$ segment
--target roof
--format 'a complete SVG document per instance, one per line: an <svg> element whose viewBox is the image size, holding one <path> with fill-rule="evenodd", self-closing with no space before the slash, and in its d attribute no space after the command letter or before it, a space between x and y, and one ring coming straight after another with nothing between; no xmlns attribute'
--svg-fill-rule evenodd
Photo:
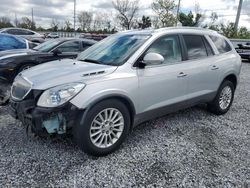
<svg viewBox="0 0 250 188"><path fill-rule="evenodd" d="M67 41L80 41L93 43L93 44L97 42L95 40L80 38L58 38L56 39L50 39L47 41L51 40L64 42Z"/></svg>
<svg viewBox="0 0 250 188"><path fill-rule="evenodd" d="M216 31L203 28L195 27L164 27L166 28L154 29L135 30L131 30L120 32L118 33L123 34L151 34L172 31L176 31L189 32L200 33L205 34L203 33L212 34L219 34Z"/></svg>

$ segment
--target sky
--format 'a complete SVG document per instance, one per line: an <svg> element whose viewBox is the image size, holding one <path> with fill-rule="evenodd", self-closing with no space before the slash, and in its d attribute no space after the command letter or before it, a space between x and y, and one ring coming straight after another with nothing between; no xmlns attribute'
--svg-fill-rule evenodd
<svg viewBox="0 0 250 188"><path fill-rule="evenodd" d="M37 25L49 28L52 18L64 23L64 20L70 20L73 24L74 0L0 0L0 16L6 16L14 20L16 15L18 19L25 16L31 17L31 13L32 7L34 12L34 19ZM239 0L181 0L181 11L184 12L194 11L196 2L200 5L201 12L208 18L212 11L216 12L219 16L220 21L226 23L230 21L235 21L236 13ZM96 13L103 12L109 13L111 16L115 16L116 13L112 5L112 0L76 0L77 4L76 9L77 14L82 11L92 11ZM239 26L247 26L250 30L250 0L243 0L243 4ZM154 15L154 14L151 8L151 4L153 0L140 0L140 9L139 16L144 15Z"/></svg>

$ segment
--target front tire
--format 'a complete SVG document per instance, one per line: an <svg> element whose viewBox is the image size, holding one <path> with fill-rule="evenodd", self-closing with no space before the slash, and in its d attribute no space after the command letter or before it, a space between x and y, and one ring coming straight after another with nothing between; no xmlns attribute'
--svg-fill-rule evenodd
<svg viewBox="0 0 250 188"><path fill-rule="evenodd" d="M208 107L209 111L217 115L222 115L226 113L227 113L231 106L234 98L235 87L233 83L230 81L229 80L225 80L221 85L214 100L210 103L209 102Z"/></svg>
<svg viewBox="0 0 250 188"><path fill-rule="evenodd" d="M110 99L101 102L95 105L88 111L86 115L83 123L79 123L73 130L73 136L76 142L83 151L88 154L96 156L103 156L108 154L118 149L128 135L130 128L130 116L129 112L127 108L123 103L118 100L114 99Z"/></svg>

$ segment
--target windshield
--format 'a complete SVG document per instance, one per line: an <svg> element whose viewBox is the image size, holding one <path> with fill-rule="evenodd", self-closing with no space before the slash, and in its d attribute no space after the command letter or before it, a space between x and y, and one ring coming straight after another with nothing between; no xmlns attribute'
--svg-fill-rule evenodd
<svg viewBox="0 0 250 188"><path fill-rule="evenodd" d="M118 34L109 37L99 42L80 54L76 60L83 61L94 63L110 65L115 66L119 66L125 63L130 56L150 37L150 35L136 34Z"/></svg>
<svg viewBox="0 0 250 188"><path fill-rule="evenodd" d="M36 50L42 52L48 52L50 51L61 43L63 41L57 40L50 40L48 41L43 43L35 47L34 50Z"/></svg>

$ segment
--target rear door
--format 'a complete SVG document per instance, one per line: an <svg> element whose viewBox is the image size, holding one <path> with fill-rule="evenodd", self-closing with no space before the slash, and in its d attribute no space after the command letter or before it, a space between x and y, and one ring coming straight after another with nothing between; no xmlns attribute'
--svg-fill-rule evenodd
<svg viewBox="0 0 250 188"><path fill-rule="evenodd" d="M203 35L197 35L183 34L183 40L185 48L187 60L186 63L188 78L188 88L187 99L192 99L192 102L199 102L205 100L211 100L218 87L218 83L220 83L219 74L220 76L220 70L217 61L218 58L207 40Z"/></svg>

